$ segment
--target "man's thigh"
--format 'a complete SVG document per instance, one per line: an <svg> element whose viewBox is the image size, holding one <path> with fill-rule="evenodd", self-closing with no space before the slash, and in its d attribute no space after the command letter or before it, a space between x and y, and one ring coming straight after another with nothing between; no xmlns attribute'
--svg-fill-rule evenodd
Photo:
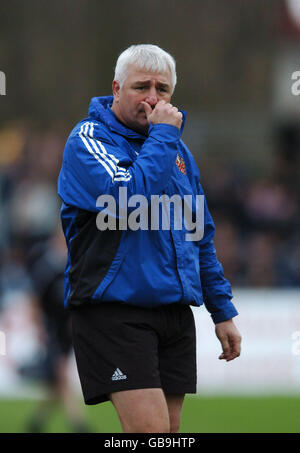
<svg viewBox="0 0 300 453"><path fill-rule="evenodd" d="M161 388L150 388L146 389L131 390L116 392L110 394L110 399L114 406L118 414L124 432L163 433L170 432L170 426L168 406L164 393Z"/></svg>

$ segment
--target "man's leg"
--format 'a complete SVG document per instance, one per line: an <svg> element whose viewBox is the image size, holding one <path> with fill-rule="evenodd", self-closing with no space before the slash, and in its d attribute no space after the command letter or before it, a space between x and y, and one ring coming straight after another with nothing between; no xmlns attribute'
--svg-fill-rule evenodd
<svg viewBox="0 0 300 453"><path fill-rule="evenodd" d="M111 393L110 398L117 412L123 428L123 432L128 433L170 433L170 425L167 401L162 389L158 388L150 388L146 389L130 390ZM171 406L175 408L176 405L172 398Z"/></svg>
<svg viewBox="0 0 300 453"><path fill-rule="evenodd" d="M168 408L170 425L170 433L178 433L180 428L181 414L181 412L184 400L185 394L170 394L165 396Z"/></svg>

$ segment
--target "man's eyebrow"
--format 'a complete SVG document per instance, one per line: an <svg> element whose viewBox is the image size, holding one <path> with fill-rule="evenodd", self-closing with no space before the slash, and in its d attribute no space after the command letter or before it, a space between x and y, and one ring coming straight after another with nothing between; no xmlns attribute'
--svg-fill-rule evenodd
<svg viewBox="0 0 300 453"><path fill-rule="evenodd" d="M163 87L168 88L170 88L170 84L162 82L159 82L158 80L158 84Z"/></svg>
<svg viewBox="0 0 300 453"><path fill-rule="evenodd" d="M150 82L150 80L142 80L144 81L140 80L142 81L136 81L132 84L134 85L149 84ZM168 88L171 86L167 83L165 83L163 82L157 81L157 84L164 87Z"/></svg>
<svg viewBox="0 0 300 453"><path fill-rule="evenodd" d="M151 82L148 80L144 80L146 81L137 81L133 82L133 85L139 84L143 84Z"/></svg>

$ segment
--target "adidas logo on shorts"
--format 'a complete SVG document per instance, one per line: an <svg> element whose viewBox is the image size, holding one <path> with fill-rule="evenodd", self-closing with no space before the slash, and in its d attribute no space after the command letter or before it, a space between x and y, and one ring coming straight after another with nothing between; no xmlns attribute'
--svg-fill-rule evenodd
<svg viewBox="0 0 300 453"><path fill-rule="evenodd" d="M123 374L119 368L117 368L112 376L112 378L111 378L113 381L118 380L127 379L127 376Z"/></svg>

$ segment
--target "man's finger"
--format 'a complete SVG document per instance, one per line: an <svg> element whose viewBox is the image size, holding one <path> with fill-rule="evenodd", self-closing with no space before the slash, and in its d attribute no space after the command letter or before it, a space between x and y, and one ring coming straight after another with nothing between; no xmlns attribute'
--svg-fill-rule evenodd
<svg viewBox="0 0 300 453"><path fill-rule="evenodd" d="M222 347L223 352L219 357L219 359L226 359L229 355L231 351L230 345L228 341L227 337L220 339Z"/></svg>
<svg viewBox="0 0 300 453"><path fill-rule="evenodd" d="M238 330L231 319L220 323L216 324L216 334L222 346L223 352L219 357L219 359L224 359L227 361L232 360L240 355L241 349L241 342L242 338Z"/></svg>
<svg viewBox="0 0 300 453"><path fill-rule="evenodd" d="M240 356L240 353L241 349L240 344L241 342L239 337L236 337L232 339L229 339L229 342L226 341L227 345L226 345L222 343L223 352L219 357L219 359L226 359L226 361L229 361L234 359L235 358Z"/></svg>
<svg viewBox="0 0 300 453"><path fill-rule="evenodd" d="M141 102L144 107L145 113L147 118L148 120L148 118L152 112L152 110L151 106L147 103L143 101Z"/></svg>
<svg viewBox="0 0 300 453"><path fill-rule="evenodd" d="M234 358L239 357L241 352L241 339L238 337L237 337L232 340L231 347L231 357Z"/></svg>

